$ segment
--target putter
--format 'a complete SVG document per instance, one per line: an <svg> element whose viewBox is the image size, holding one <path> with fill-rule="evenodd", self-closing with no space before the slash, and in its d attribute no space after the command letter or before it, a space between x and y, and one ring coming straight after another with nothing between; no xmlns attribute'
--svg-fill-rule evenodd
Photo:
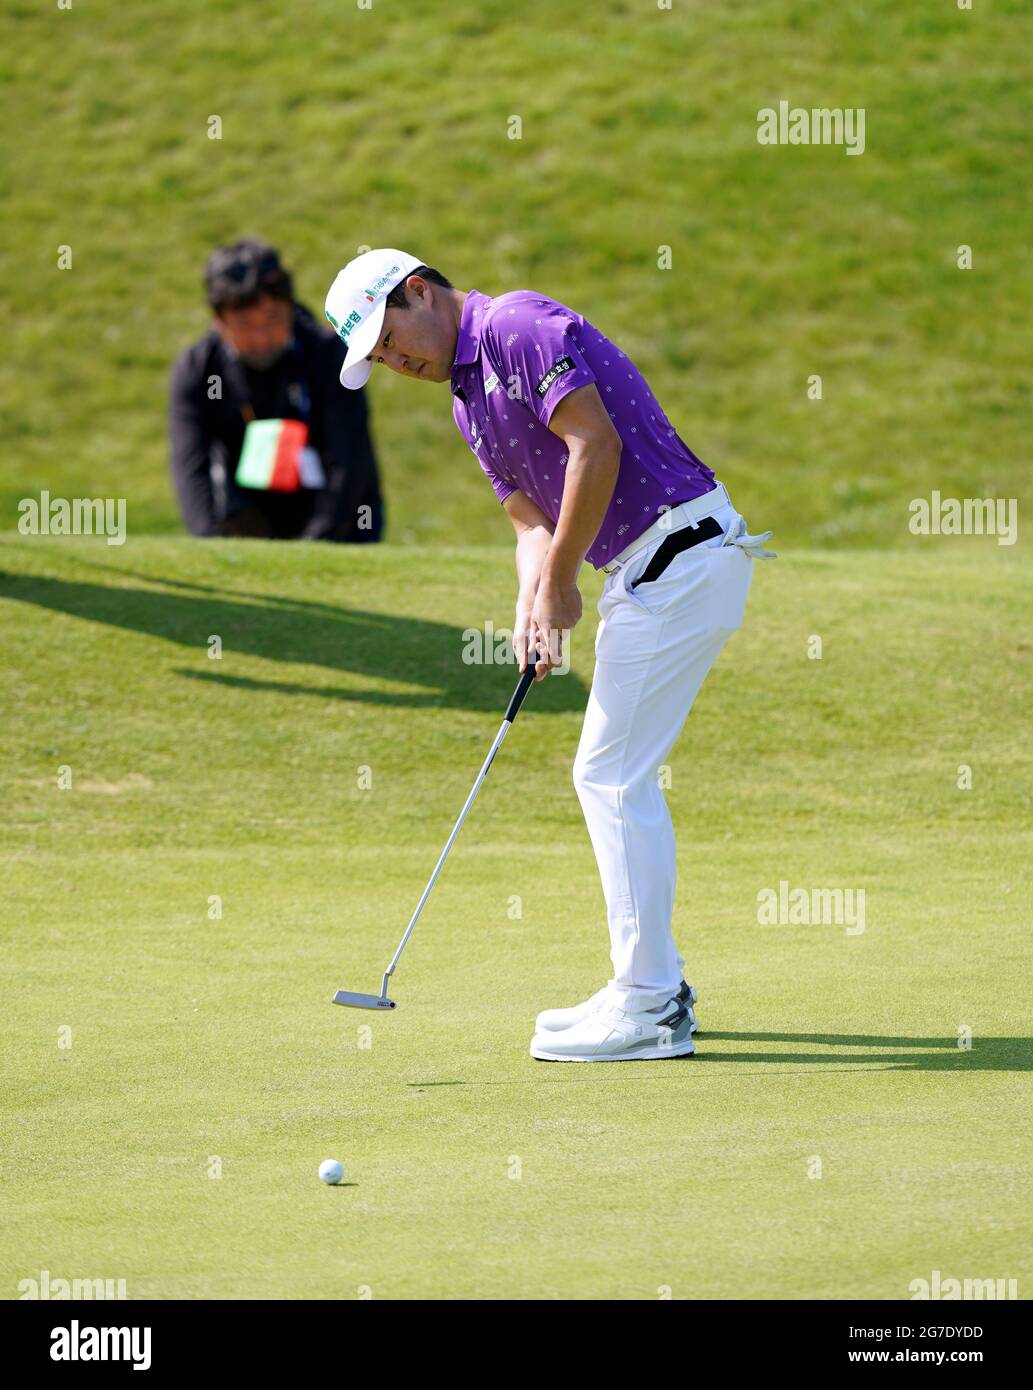
<svg viewBox="0 0 1033 1390"><path fill-rule="evenodd" d="M339 989L333 997L333 1003L354 1008L393 1010L397 1004L387 996L388 982L391 977L470 808L499 748L516 717L527 693L534 681L536 663L530 663L521 675L506 712L504 719L430 878L417 904L409 924L383 977L381 995L363 994Z"/></svg>

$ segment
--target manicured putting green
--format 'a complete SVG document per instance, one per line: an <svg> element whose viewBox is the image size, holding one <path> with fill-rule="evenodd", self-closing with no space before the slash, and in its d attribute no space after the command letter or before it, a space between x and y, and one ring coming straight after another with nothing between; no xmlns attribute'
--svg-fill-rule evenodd
<svg viewBox="0 0 1033 1390"><path fill-rule="evenodd" d="M0 544L5 973L3 1290L14 1298L22 1278L125 1278L134 1297L436 1298L907 1297L911 1280L941 1276L1030 1279L1029 1022L1025 959L1030 893L1030 569L1013 551L976 538L902 552L789 553L757 570L745 628L725 651L664 774L681 841L677 932L700 997L701 1036L694 1059L598 1068L535 1064L526 1054L536 1011L584 999L609 975L600 891L569 775L591 666L597 579L590 577L570 675L533 690L488 779L391 985L397 1011L362 1015L330 1005L335 988L375 989L507 703L514 669L463 664L464 630L511 620L511 559L498 549L392 550L131 539L127 546L6 538ZM758 924L758 892L780 886L865 889L865 928ZM330 1188L316 1173L327 1156L344 1163L344 1181Z"/></svg>

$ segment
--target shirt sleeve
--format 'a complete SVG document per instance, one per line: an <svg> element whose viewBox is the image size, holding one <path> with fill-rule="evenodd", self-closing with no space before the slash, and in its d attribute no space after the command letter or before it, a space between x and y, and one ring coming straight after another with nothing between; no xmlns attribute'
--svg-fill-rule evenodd
<svg viewBox="0 0 1033 1390"><path fill-rule="evenodd" d="M477 459L479 465L491 484L500 503L504 503L509 496L517 489L511 484L498 476L486 461L480 458L478 452Z"/></svg>
<svg viewBox="0 0 1033 1390"><path fill-rule="evenodd" d="M465 439L479 466L491 484L500 503L504 502L517 488L497 474L483 454L487 446L484 442L477 448L468 433L460 413L458 399L453 405L453 417L457 426Z"/></svg>
<svg viewBox="0 0 1033 1390"><path fill-rule="evenodd" d="M500 378L500 387L515 399L519 388L519 397L542 424L547 426L554 410L561 400L573 390L598 380L581 353L578 343L581 322L578 315L557 301L532 298L508 306L503 298L482 331L488 345L489 357Z"/></svg>

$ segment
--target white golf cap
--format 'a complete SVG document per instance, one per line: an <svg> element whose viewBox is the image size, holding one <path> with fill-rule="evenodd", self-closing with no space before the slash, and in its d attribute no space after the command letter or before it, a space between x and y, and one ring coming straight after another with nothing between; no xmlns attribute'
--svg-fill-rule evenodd
<svg viewBox="0 0 1033 1390"><path fill-rule="evenodd" d="M375 249L356 257L339 272L328 293L325 303L326 317L348 349L340 375L341 384L352 390L361 388L368 381L373 364L365 360L380 338L386 307L386 297L397 284L424 263L420 259L396 249Z"/></svg>

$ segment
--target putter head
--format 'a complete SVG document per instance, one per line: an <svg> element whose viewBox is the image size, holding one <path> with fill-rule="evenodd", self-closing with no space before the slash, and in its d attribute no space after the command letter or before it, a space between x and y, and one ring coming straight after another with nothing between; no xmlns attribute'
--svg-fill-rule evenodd
<svg viewBox="0 0 1033 1390"><path fill-rule="evenodd" d="M393 1010L396 1006L395 1002L385 997L339 990L335 994L332 1002L344 1006L358 1008Z"/></svg>

